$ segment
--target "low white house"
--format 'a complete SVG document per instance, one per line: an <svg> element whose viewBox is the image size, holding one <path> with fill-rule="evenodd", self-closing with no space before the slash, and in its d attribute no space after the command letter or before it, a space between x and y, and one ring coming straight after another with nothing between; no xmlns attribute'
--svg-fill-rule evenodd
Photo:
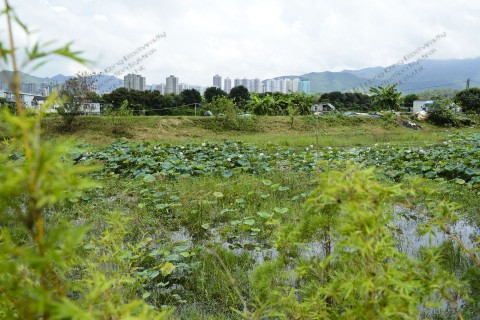
<svg viewBox="0 0 480 320"><path fill-rule="evenodd" d="M437 102L433 100L415 100L413 103L413 108L412 112L415 114L422 111L426 112L430 111L430 109L434 103L435 102ZM461 108L457 105L455 103L451 103L450 108L451 108L456 112L461 112Z"/></svg>
<svg viewBox="0 0 480 320"><path fill-rule="evenodd" d="M23 107L33 109L40 110L42 106L48 98L28 93L20 93L20 97ZM83 103L80 107L78 111L81 114L100 115L102 110L100 103ZM15 94L9 91L0 90L0 97L5 98L7 103L15 103ZM57 113L59 108L61 104L55 103L45 112L50 113Z"/></svg>
<svg viewBox="0 0 480 320"><path fill-rule="evenodd" d="M429 112L429 109L434 102L433 100L415 100L413 103L413 108L412 112L415 114L421 111Z"/></svg>
<svg viewBox="0 0 480 320"><path fill-rule="evenodd" d="M78 108L78 112L79 114L88 115L100 115L102 111L101 104L99 103L82 103L82 105ZM61 106L62 105L56 104L55 104L52 109L47 112L58 112L58 110Z"/></svg>
<svg viewBox="0 0 480 320"><path fill-rule="evenodd" d="M83 103L81 106L79 111L84 114L87 114L100 115L101 111L101 104L99 103Z"/></svg>
<svg viewBox="0 0 480 320"><path fill-rule="evenodd" d="M21 91L20 95L20 99L24 107L31 108L33 107L33 103L32 103L35 97L35 95L30 93L22 93ZM15 95L13 92L2 90L4 91L0 91L0 97L2 97L6 99L7 103L15 103Z"/></svg>
<svg viewBox="0 0 480 320"><path fill-rule="evenodd" d="M311 110L314 112L333 111L337 110L336 109L332 104L328 103L320 103L311 107Z"/></svg>

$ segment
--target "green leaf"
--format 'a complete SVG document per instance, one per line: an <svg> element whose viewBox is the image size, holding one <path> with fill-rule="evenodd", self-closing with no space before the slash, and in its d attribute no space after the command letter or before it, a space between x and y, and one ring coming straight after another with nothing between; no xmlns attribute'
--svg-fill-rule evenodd
<svg viewBox="0 0 480 320"><path fill-rule="evenodd" d="M144 292L142 296L143 300L144 299L148 298L151 294L150 292Z"/></svg>
<svg viewBox="0 0 480 320"><path fill-rule="evenodd" d="M224 196L222 192L217 192L219 191L213 193L213 195L217 198L222 198Z"/></svg>
<svg viewBox="0 0 480 320"><path fill-rule="evenodd" d="M273 214L269 214L268 212L262 211L258 211L260 212L255 213L259 216L263 218L267 219L273 216Z"/></svg>
<svg viewBox="0 0 480 320"><path fill-rule="evenodd" d="M233 176L233 172L230 170L225 170L224 172L223 170L222 176L225 178L231 178Z"/></svg>
<svg viewBox="0 0 480 320"><path fill-rule="evenodd" d="M262 180L262 182L265 186L269 186L272 185L272 181L267 179L266 180Z"/></svg>
<svg viewBox="0 0 480 320"><path fill-rule="evenodd" d="M251 226L255 224L255 220L253 219L247 219L242 222L245 224Z"/></svg>
<svg viewBox="0 0 480 320"><path fill-rule="evenodd" d="M174 251L177 252L187 251L190 248L187 246L178 246L174 248Z"/></svg>
<svg viewBox="0 0 480 320"><path fill-rule="evenodd" d="M145 175L143 179L144 181L149 182L154 182L156 180L155 176L154 176L150 174L146 175Z"/></svg>
<svg viewBox="0 0 480 320"><path fill-rule="evenodd" d="M164 262L160 267L160 271L162 275L164 277L171 274L175 270L176 266L169 262Z"/></svg>
<svg viewBox="0 0 480 320"><path fill-rule="evenodd" d="M288 212L288 208L284 208L286 207L281 208L275 207L273 210L278 213L280 214L284 214Z"/></svg>
<svg viewBox="0 0 480 320"><path fill-rule="evenodd" d="M165 259L168 261L178 261L180 260L180 256L177 254L170 254L172 255L168 255Z"/></svg>

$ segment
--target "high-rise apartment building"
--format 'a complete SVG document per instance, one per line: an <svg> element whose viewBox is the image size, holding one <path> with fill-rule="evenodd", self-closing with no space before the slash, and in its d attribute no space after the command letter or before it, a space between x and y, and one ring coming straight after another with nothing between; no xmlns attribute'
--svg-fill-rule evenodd
<svg viewBox="0 0 480 320"><path fill-rule="evenodd" d="M21 92L28 93L36 94L37 92L37 85L34 83L21 83Z"/></svg>
<svg viewBox="0 0 480 320"><path fill-rule="evenodd" d="M247 78L243 78L241 81L241 85L245 87L246 88L248 88L248 80Z"/></svg>
<svg viewBox="0 0 480 320"><path fill-rule="evenodd" d="M230 92L232 88L232 83L231 79L227 77L227 78L224 79L224 85L223 89L227 94L230 93Z"/></svg>
<svg viewBox="0 0 480 320"><path fill-rule="evenodd" d="M152 86L153 88L153 90L155 90L159 91L161 95L164 95L165 93L165 84L161 84Z"/></svg>
<svg viewBox="0 0 480 320"><path fill-rule="evenodd" d="M262 83L261 82L259 78L255 78L253 81L253 92L260 93L264 92L263 91Z"/></svg>
<svg viewBox="0 0 480 320"><path fill-rule="evenodd" d="M200 92L200 94L204 95L202 94L205 92L206 88L207 87L197 86L192 86L192 89L194 89Z"/></svg>
<svg viewBox="0 0 480 320"><path fill-rule="evenodd" d="M299 91L302 92L307 93L305 94L310 94L310 81L305 79L301 79L299 83Z"/></svg>
<svg viewBox="0 0 480 320"><path fill-rule="evenodd" d="M180 83L178 87L179 94L180 93L184 90L191 89L191 86L187 84L183 83Z"/></svg>
<svg viewBox="0 0 480 320"><path fill-rule="evenodd" d="M235 79L234 80L234 87L236 87L242 85L242 80L238 78L237 78Z"/></svg>
<svg viewBox="0 0 480 320"><path fill-rule="evenodd" d="M146 78L140 75L136 74L128 74L124 76L124 87L128 89L134 90L145 91L146 85Z"/></svg>
<svg viewBox="0 0 480 320"><path fill-rule="evenodd" d="M293 93L294 92L298 92L299 90L299 86L300 80L299 78L295 78L291 80L291 85Z"/></svg>
<svg viewBox="0 0 480 320"><path fill-rule="evenodd" d="M222 77L220 75L216 74L217 75L213 76L213 86L218 88L221 89L222 89Z"/></svg>
<svg viewBox="0 0 480 320"><path fill-rule="evenodd" d="M166 78L166 88L165 93L168 94L170 93L179 94L179 82L178 77L173 76L175 75L170 75L170 76Z"/></svg>

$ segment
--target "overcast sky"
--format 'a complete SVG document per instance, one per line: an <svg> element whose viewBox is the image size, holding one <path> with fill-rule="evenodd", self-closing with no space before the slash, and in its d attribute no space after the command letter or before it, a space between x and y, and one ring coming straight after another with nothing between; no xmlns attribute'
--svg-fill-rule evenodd
<svg viewBox="0 0 480 320"><path fill-rule="evenodd" d="M286 75L298 75L310 72L336 71L394 64L440 34L446 35L429 47L435 49L430 59L471 58L480 56L480 1L438 0L386 0L340 1L314 0L242 0L181 0L159 1L29 0L12 2L20 16L30 28L39 30L28 39L19 37L19 41L56 40L59 45L74 40L74 49L83 50L85 57L93 61L91 68L99 72L110 67L113 71L122 72L116 63L131 53L135 54L126 63L133 63L147 51L154 53L139 63L148 84L164 83L167 76L174 74L184 83L208 86L212 84L212 76L218 73L224 78L269 78ZM59 58L32 73L39 76L72 75L82 66ZM148 48L136 51L158 35L166 35L158 39ZM0 36L4 42L6 35L2 24ZM124 71L119 77L134 71L134 67Z"/></svg>

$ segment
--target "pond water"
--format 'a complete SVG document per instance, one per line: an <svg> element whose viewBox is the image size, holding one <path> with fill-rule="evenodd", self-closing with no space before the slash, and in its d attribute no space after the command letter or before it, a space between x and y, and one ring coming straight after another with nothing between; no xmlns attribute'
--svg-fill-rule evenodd
<svg viewBox="0 0 480 320"><path fill-rule="evenodd" d="M419 235L417 231L420 225L428 221L423 215L422 215L412 210L397 206L394 211L396 214L396 219L394 220L394 224L398 229L395 238L397 242L397 247L400 252L405 253L411 256L416 256L420 248L427 247L437 246L446 241L452 239L444 232L435 227L434 228L434 234ZM473 247L475 244L475 238L480 236L480 228L477 226L473 226L464 219L460 219L453 224L449 226L451 232L469 248Z"/></svg>
<svg viewBox="0 0 480 320"><path fill-rule="evenodd" d="M394 211L396 217L393 222L394 228L394 235L397 245L397 249L401 252L412 256L416 256L422 247L438 246L451 238L442 231L434 228L435 234L419 235L418 230L419 226L426 222L426 218L417 212L407 209L403 207L397 206ZM235 243L228 242L224 238L220 237L214 228L210 229L211 235L206 241L219 245L223 248L232 250L235 254L239 255L245 252L249 253L257 264L262 264L266 260L270 260L278 257L279 253L275 248L266 244L261 245L255 244L254 238L250 238L246 237L238 239ZM455 224L450 226L450 230L469 248L475 247L476 238L480 236L480 227L471 225L465 220L459 220ZM316 241L307 243L301 250L300 253L304 258L315 257L324 257L325 253L321 242ZM190 246L194 246L197 242L185 228L170 234L172 242L182 242L186 245Z"/></svg>

